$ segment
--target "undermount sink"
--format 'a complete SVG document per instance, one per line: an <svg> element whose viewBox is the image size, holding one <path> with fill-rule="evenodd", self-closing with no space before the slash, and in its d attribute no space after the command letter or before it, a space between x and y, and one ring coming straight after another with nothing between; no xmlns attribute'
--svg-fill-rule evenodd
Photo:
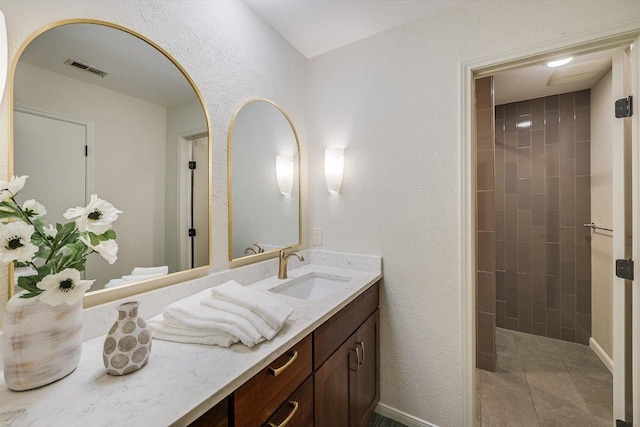
<svg viewBox="0 0 640 427"><path fill-rule="evenodd" d="M345 284L352 280L349 277L316 273L312 272L293 279L287 282L270 289L271 292L277 293L304 300L315 301L319 300L343 288Z"/></svg>

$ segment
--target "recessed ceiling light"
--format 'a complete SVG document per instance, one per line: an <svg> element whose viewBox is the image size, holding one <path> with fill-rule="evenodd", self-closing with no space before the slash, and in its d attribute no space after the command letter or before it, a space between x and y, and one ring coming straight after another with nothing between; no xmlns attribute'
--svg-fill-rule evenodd
<svg viewBox="0 0 640 427"><path fill-rule="evenodd" d="M547 65L548 67L552 67L553 68L562 66L567 64L572 61L573 57L568 57L570 58L565 58L553 61L548 62Z"/></svg>

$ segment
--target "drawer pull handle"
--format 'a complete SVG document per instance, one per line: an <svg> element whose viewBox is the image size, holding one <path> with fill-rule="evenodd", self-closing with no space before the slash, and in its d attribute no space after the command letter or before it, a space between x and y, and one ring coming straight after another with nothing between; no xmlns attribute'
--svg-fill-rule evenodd
<svg viewBox="0 0 640 427"><path fill-rule="evenodd" d="M289 401L288 404L292 406L292 410L285 420L283 422L279 424L275 424L270 422L268 425L270 427L285 427L291 420L294 416L298 409L299 405L299 403L294 401Z"/></svg>
<svg viewBox="0 0 640 427"><path fill-rule="evenodd" d="M351 350L355 351L356 357L356 362L355 369L350 369L353 370L355 372L357 372L360 364L361 364L361 357L360 352L358 347L356 346L355 348L351 349ZM351 360L350 358L349 364L351 365Z"/></svg>
<svg viewBox="0 0 640 427"><path fill-rule="evenodd" d="M359 360L359 364L364 364L365 362L365 346L363 341L357 343L362 349L362 359L361 363Z"/></svg>
<svg viewBox="0 0 640 427"><path fill-rule="evenodd" d="M294 350L294 352L289 354L290 359L284 365L279 368L273 369L275 368L270 367L270 372L275 378L279 375L286 369L296 360L298 356L298 352Z"/></svg>

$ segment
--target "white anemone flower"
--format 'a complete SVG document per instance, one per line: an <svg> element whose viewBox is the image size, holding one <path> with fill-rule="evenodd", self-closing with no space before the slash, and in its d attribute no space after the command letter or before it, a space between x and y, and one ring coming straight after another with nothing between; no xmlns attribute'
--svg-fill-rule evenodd
<svg viewBox="0 0 640 427"><path fill-rule="evenodd" d="M33 258L40 248L31 242L31 237L36 230L33 226L21 221L12 222L0 224L0 262L7 263L15 261L24 262L31 262Z"/></svg>
<svg viewBox="0 0 640 427"><path fill-rule="evenodd" d="M56 274L48 275L43 278L36 286L43 291L39 296L41 301L52 306L56 306L63 302L65 302L70 305L80 300L84 294L91 286L95 280L81 280L80 273L77 269L67 268Z"/></svg>
<svg viewBox="0 0 640 427"><path fill-rule="evenodd" d="M70 208L63 215L67 219L77 218L76 222L79 232L91 232L97 235L102 235L111 228L111 223L119 218L117 216L123 212L118 210L110 203L98 198L94 193L91 197L90 203L85 207Z"/></svg>
<svg viewBox="0 0 640 427"><path fill-rule="evenodd" d="M26 180L29 177L25 175L19 177L13 176L10 181L0 181L0 202L6 201L13 197L24 187Z"/></svg>
<svg viewBox="0 0 640 427"><path fill-rule="evenodd" d="M46 216L47 212L46 208L40 203L33 199L28 199L30 200L25 201L22 208L26 215L30 218L37 219Z"/></svg>
<svg viewBox="0 0 640 427"><path fill-rule="evenodd" d="M43 231L46 236L53 238L57 235L57 229L54 225L50 224L48 225L43 227Z"/></svg>
<svg viewBox="0 0 640 427"><path fill-rule="evenodd" d="M85 236L80 236L79 240L83 242L85 245L93 250L103 257L109 264L113 264L117 260L118 246L115 240L100 241L98 245L92 245L89 238Z"/></svg>

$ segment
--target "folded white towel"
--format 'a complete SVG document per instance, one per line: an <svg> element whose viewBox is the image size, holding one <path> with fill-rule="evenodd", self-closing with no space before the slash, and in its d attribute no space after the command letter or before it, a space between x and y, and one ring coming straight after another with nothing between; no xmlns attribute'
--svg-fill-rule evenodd
<svg viewBox="0 0 640 427"><path fill-rule="evenodd" d="M266 293L251 289L241 285L234 281L229 281L224 284L211 289L211 293L212 297L245 307L259 316L274 329L278 331L281 329L287 319L293 312L292 308Z"/></svg>
<svg viewBox="0 0 640 427"><path fill-rule="evenodd" d="M137 267L132 270L131 275L139 275L158 274L167 275L169 270L167 266L159 266L157 267Z"/></svg>
<svg viewBox="0 0 640 427"><path fill-rule="evenodd" d="M218 310L230 313L244 318L250 322L260 333L264 337L268 340L272 339L279 331L272 327L259 316L245 307L226 301L211 297L208 297L200 301L200 303Z"/></svg>
<svg viewBox="0 0 640 427"><path fill-rule="evenodd" d="M152 335L154 339L184 343L191 343L209 345L216 345L224 347L228 347L232 344L236 343L238 339L227 334L208 331L185 329L172 327L167 325L162 315L158 315L147 322L152 331Z"/></svg>
<svg viewBox="0 0 640 427"><path fill-rule="evenodd" d="M210 307L200 304L200 301L210 295L211 290L206 290L201 292L167 306L162 312L165 322L170 326L176 326L203 330L218 331L224 332L239 338L244 344L250 347L264 340L262 334L249 321L238 315L231 313L214 309Z"/></svg>

